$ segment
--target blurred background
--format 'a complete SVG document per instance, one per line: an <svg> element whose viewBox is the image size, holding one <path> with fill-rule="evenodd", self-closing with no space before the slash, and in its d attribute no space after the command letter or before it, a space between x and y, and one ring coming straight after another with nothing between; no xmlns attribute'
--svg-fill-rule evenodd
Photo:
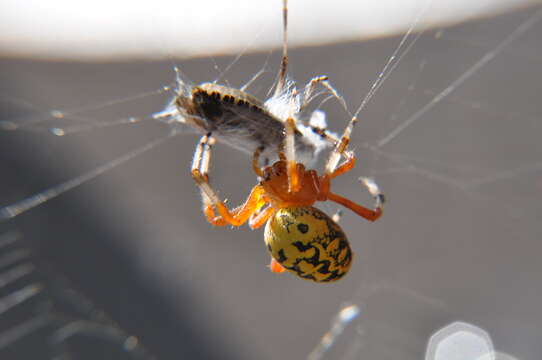
<svg viewBox="0 0 542 360"><path fill-rule="evenodd" d="M0 71L1 151L0 206L6 206L79 176L160 139L164 142L82 185L0 224L0 352L5 359L61 358L262 359L318 359L432 359L452 359L473 344L442 352L427 349L431 337L450 324L463 322L462 331L482 328L480 339L489 334L498 359L540 359L542 314L540 195L542 189L541 58L542 15L539 5L460 23L460 19L443 21L450 27L423 20L434 15L423 6L414 7L404 26L376 35L329 38L326 46L294 47L290 53L290 74L301 86L316 75L327 74L354 113L404 36L388 34L413 29L399 53L400 61L362 112L351 142L359 158L358 168L334 182L335 191L363 204L372 203L356 178L371 175L389 198L383 219L371 224L345 210L341 223L357 256L348 277L335 284L313 284L286 274L270 274L262 230L212 228L201 214L200 196L188 172L198 137L189 131L167 139L171 126L147 118L165 107L174 93L159 90L175 81L174 64L194 83L216 80L239 88L261 69L266 71L249 92L264 99L274 80L280 59L280 1L266 15L273 23L236 20L235 25L255 30L235 49L208 48L175 58L171 49L166 59L151 61L135 55L107 55L86 59L68 54L50 62L42 52L10 53L4 45L15 40L4 37ZM232 205L242 201L256 182L247 155L218 144L212 164L212 183ZM321 357L315 349L339 312L350 305L360 313L352 318ZM291 28L294 44L303 45L303 38L319 37L312 26L315 16L306 16L292 3ZM349 118L337 103L327 102L324 107L331 130L341 131ZM179 41L226 32L212 23L191 33L178 33ZM128 125L106 126L108 122L132 118L143 119ZM262 7L244 4L242 14L260 14ZM269 31L274 52L258 45ZM331 215L338 207L324 202L318 206ZM51 128L66 128L66 136L54 136ZM357 15L348 2L336 7ZM496 5L488 1L481 7L493 13ZM181 20L198 19L187 12L179 15ZM329 17L341 23L342 12ZM308 34L296 36L307 24ZM320 25L332 30L334 22Z"/></svg>

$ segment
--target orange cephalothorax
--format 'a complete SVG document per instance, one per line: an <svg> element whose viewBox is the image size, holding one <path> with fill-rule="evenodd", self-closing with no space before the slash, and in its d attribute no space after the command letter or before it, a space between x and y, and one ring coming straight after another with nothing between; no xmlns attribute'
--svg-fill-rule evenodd
<svg viewBox="0 0 542 360"><path fill-rule="evenodd" d="M271 203L276 203L276 206L286 206L290 205L307 206L313 205L318 199L320 192L320 180L315 170L305 170L304 164L296 163L296 170L300 185L299 191L293 192L289 191L289 180L286 161L282 160L275 162L272 166L266 167L263 171L263 177L260 184L264 189L267 197L269 197Z"/></svg>

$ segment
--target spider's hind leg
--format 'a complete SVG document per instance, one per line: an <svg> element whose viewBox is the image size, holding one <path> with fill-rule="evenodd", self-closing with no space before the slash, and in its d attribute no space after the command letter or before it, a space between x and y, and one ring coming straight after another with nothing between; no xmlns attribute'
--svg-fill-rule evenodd
<svg viewBox="0 0 542 360"><path fill-rule="evenodd" d="M372 179L366 178L360 178L360 180L364 186L368 189L374 200L373 209L369 209L350 200L337 194L330 192L327 195L327 199L333 201L342 205L346 207L354 212L360 216L370 221L375 221L380 218L383 212L383 206L385 201L385 197L376 184Z"/></svg>
<svg viewBox="0 0 542 360"><path fill-rule="evenodd" d="M342 136L330 154L325 167L325 173L323 177L326 182L349 171L354 168L356 162L356 158L352 151L348 150L348 146L350 141L350 136L357 122L357 118L353 117L345 129ZM359 215L370 221L375 221L382 215L385 198L383 194L375 182L368 178L360 178L360 180L372 196L375 202L372 210L339 195L331 192L327 193L327 199L343 205ZM344 161L340 163L341 157L345 157Z"/></svg>

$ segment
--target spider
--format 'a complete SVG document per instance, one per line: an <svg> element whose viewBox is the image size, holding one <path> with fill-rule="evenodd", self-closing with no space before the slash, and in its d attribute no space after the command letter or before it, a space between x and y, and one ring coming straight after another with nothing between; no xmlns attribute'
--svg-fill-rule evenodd
<svg viewBox="0 0 542 360"><path fill-rule="evenodd" d="M331 282L341 279L349 270L352 259L352 252L346 236L335 220L313 206L317 201L332 201L344 206L369 221L376 221L382 214L384 197L375 183L365 178L360 179L375 200L373 209L367 208L331 191L331 180L354 169L356 158L348 148L351 133L358 120L353 116L340 138L314 125L311 130L333 146L322 175L311 169L307 170L304 163L297 158L306 159L306 153L313 154L305 148L312 143L300 132L297 117L309 99L316 85L321 84L335 96L342 100L324 76L313 78L301 97L286 78L288 60L286 38L287 1L283 0L284 33L283 54L274 97L280 112L273 109L243 91L214 84L203 84L193 88L190 97L180 96L175 100L178 111L186 116L201 129L209 130L199 141L194 154L191 171L192 176L201 192L204 214L209 223L216 226L240 226L247 222L253 230L266 224L264 239L271 257L270 270L277 273L289 271L304 279L319 282ZM252 141L244 149L254 149L252 157L252 167L259 180L243 204L230 211L209 183L209 170L212 147L217 139L225 141ZM265 160L272 158L272 151L276 152L276 161L271 165L260 166L260 159L265 152Z"/></svg>
<svg viewBox="0 0 542 360"><path fill-rule="evenodd" d="M353 169L356 161L355 155L347 149L350 133L356 120L350 123L339 142L330 155L323 175L318 175L317 170L307 170L303 164L295 161L295 157L293 133L295 129L295 118L289 117L286 122L285 151L279 151L279 160L270 166L258 167L259 151L255 152L253 158L253 169L261 181L252 190L246 201L239 207L229 210L210 185L208 173L211 148L215 141L211 134L202 137L195 153L192 168L192 176L201 190L203 201L203 212L210 223L217 226L240 226L248 221L251 228L256 229L266 224L264 240L271 255L270 271L279 273L287 270L304 279L320 282L330 282L342 278L350 268L352 257L352 252L344 232L332 218L312 205L317 201L331 201L341 204L369 221L376 221L382 214L384 197L375 183L368 179L361 179L375 200L374 209L369 209L331 191L331 180ZM342 155L345 159L340 165L334 166Z"/></svg>

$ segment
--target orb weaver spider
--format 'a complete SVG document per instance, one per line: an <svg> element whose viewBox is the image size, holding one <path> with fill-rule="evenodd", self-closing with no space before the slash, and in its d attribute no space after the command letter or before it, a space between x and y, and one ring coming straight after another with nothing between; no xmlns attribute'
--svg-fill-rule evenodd
<svg viewBox="0 0 542 360"><path fill-rule="evenodd" d="M211 147L214 142L211 133L201 138L195 154L191 173L202 193L204 214L209 222L216 226L240 226L248 221L251 228L256 229L266 224L264 240L271 255L270 271L279 273L287 270L304 279L320 282L329 282L338 280L346 274L351 265L352 253L345 234L336 222L323 212L312 206L317 201L331 201L341 204L369 221L376 221L382 214L384 197L375 183L368 179L361 179L375 200L374 209L369 209L331 191L331 180L353 169L356 159L352 152L346 150L350 132L355 121L350 123L340 141L330 155L323 175L319 176L315 170L306 170L304 165L295 161L292 135L296 123L293 117L287 119L287 133L285 137L285 152L279 151L280 159L272 165L261 168L258 166L259 152L255 152L253 159L253 169L260 179L259 185L254 186L247 199L242 205L232 210L228 209L210 185L208 173ZM334 166L341 155L346 158L338 167Z"/></svg>
<svg viewBox="0 0 542 360"><path fill-rule="evenodd" d="M286 111L276 112L243 91L214 84L204 84L193 88L190 97L180 96L175 100L179 111L191 117L193 122L200 122L200 128L209 130L199 141L192 162L191 174L201 192L204 214L209 223L216 226L242 226L246 221L253 230L266 224L264 238L271 257L270 270L277 273L289 271L304 279L319 282L332 282L340 279L348 272L352 259L352 252L345 234L332 218L313 206L318 201L332 201L344 206L369 221L376 221L382 214L384 197L375 183L366 178L360 179L375 200L373 209L367 208L331 191L331 180L353 169L357 160L348 147L351 133L357 121L356 117L352 118L339 139L322 128L312 127L313 132L334 146L328 158L323 175L319 175L316 170L307 170L304 164L297 160L300 141L306 140L298 130L297 116L309 100L316 85L321 84L340 100L342 99L327 81L325 76L316 77L308 84L302 98L286 79L288 61L286 35L287 1L283 0L284 34L283 55L274 97ZM241 206L229 210L209 183L209 170L212 147L217 139L229 141L238 134L258 145L253 153L252 167L260 182L253 188L245 202ZM265 151L268 160L269 149L276 151L278 160L269 166L260 167L260 159ZM247 128L254 124L261 126L251 131ZM275 129L274 136L265 133ZM213 132L219 132L216 138Z"/></svg>

